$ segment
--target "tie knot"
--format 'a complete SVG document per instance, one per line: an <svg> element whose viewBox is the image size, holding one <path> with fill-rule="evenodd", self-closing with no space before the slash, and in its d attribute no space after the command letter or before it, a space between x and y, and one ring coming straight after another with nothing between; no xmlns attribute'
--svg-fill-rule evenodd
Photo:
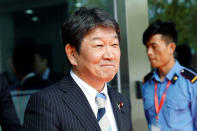
<svg viewBox="0 0 197 131"><path fill-rule="evenodd" d="M98 108L104 108L105 106L106 101L106 97L104 93L98 93L96 96L96 100L95 98L96 101L96 105L97 103Z"/></svg>

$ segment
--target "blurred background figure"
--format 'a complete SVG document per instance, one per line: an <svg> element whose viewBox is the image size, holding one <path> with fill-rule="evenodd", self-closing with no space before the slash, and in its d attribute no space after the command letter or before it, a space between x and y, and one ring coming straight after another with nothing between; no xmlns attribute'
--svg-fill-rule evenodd
<svg viewBox="0 0 197 131"><path fill-rule="evenodd" d="M37 46L35 41L29 38L23 38L16 43L13 54L12 59L13 66L17 79L19 79L19 81L16 85L16 86L12 88L11 93L15 108L21 124L23 124L23 121L25 109L30 96L39 90L44 88L50 84L50 82L46 80L44 80L34 72L35 54L37 50Z"/></svg>
<svg viewBox="0 0 197 131"><path fill-rule="evenodd" d="M192 56L191 47L190 49L189 45L184 44L182 45L178 45L176 48L176 57L178 61L179 61L181 65L186 67L196 72L197 71L193 68L192 63Z"/></svg>
<svg viewBox="0 0 197 131"><path fill-rule="evenodd" d="M2 130L3 131L22 131L22 127L19 122L19 120L16 113L15 108L13 104L12 98L11 97L10 92L7 81L6 77L4 75L0 74L0 126Z"/></svg>
<svg viewBox="0 0 197 131"><path fill-rule="evenodd" d="M51 69L51 62L50 58L51 52L49 51L47 52L45 48L47 47L45 47L39 46L36 51L35 55L34 70L36 74L40 76L43 80L47 80L51 83L55 83L56 82L62 78L63 78L64 74L65 73L60 73L56 72Z"/></svg>
<svg viewBox="0 0 197 131"><path fill-rule="evenodd" d="M193 54L192 59L192 64L195 71L197 71L197 54Z"/></svg>
<svg viewBox="0 0 197 131"><path fill-rule="evenodd" d="M37 89L41 89L49 85L49 82L44 80L42 80L42 78L34 73L34 67L35 57L36 45L34 41L30 39L26 38L25 38L17 42L17 43L14 49L13 58L13 63L14 71L16 75L20 80L20 81L17 87L15 88L22 90Z"/></svg>

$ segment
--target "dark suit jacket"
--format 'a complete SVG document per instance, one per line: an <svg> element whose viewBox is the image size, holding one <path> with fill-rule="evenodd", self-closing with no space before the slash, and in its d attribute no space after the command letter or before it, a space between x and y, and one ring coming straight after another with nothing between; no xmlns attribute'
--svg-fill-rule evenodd
<svg viewBox="0 0 197 131"><path fill-rule="evenodd" d="M22 126L21 126L18 118L17 117L17 116L10 93L10 92L7 82L6 78L2 75L0 75L0 125L3 131L20 131L22 130Z"/></svg>
<svg viewBox="0 0 197 131"><path fill-rule="evenodd" d="M50 83L50 82L46 80L41 80L43 79L39 76L35 75L35 76L30 77L26 79L22 85L19 85L15 88L18 90L37 90L42 89L49 85Z"/></svg>
<svg viewBox="0 0 197 131"><path fill-rule="evenodd" d="M96 118L85 96L82 91L69 74L63 80L58 83L31 96L29 101L25 112L24 125L24 130L27 131L100 131L100 128ZM113 110L118 128L119 131L132 131L131 114L130 112L131 110L129 102L126 98L122 96L115 90L109 89L108 91L110 99L112 104ZM123 107L119 110L118 106L117 106L120 102L124 103Z"/></svg>
<svg viewBox="0 0 197 131"><path fill-rule="evenodd" d="M56 72L52 71L54 70L50 70L49 74L48 79L51 83L55 83L59 81L63 78L65 74L64 73Z"/></svg>

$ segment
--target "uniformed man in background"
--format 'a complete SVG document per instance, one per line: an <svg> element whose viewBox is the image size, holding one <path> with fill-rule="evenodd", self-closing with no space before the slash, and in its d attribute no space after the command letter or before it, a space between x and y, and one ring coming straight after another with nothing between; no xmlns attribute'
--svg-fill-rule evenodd
<svg viewBox="0 0 197 131"><path fill-rule="evenodd" d="M147 51L147 55L151 65L154 69L149 74L145 76L143 85L142 89L144 104L144 109L146 118L148 123L149 131L197 131L197 74L186 68L180 65L178 61L175 59L174 54L178 37L174 22L165 22L157 20L148 27L145 31L143 35L143 43L146 47Z"/></svg>

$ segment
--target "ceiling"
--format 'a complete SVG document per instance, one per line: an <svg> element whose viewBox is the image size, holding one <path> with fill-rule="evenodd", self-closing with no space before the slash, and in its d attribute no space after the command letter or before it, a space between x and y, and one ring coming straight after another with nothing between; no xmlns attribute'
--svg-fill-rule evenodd
<svg viewBox="0 0 197 131"><path fill-rule="evenodd" d="M62 4L67 3L67 0L0 0L0 13L3 13L16 11L25 9L30 8L35 8L54 5L58 5Z"/></svg>

